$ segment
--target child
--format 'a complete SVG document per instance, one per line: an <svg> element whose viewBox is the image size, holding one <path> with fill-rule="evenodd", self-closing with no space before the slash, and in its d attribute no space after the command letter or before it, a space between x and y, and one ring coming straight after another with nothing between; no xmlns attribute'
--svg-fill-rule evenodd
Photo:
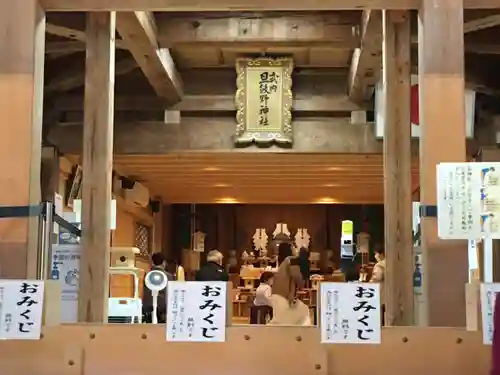
<svg viewBox="0 0 500 375"><path fill-rule="evenodd" d="M270 272L266 271L268 272L263 272L260 278L260 284L256 290L256 293L254 301L254 306L267 306L272 307L272 303L271 298L272 292L271 288L273 283L274 276L274 272Z"/></svg>

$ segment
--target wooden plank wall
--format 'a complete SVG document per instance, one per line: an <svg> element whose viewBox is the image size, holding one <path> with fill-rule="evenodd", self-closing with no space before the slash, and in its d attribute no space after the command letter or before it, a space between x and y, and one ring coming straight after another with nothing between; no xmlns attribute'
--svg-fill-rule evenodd
<svg viewBox="0 0 500 375"><path fill-rule="evenodd" d="M11 375L102 375L117 374L140 375L161 374L167 372L194 375L201 375L216 369L217 374L264 375L284 374L289 375L394 375L488 375L490 367L490 347L482 345L481 332L468 332L463 328L431 328L397 327L383 328L382 345L321 345L318 328L313 327L230 326L227 330L226 343L188 343L178 344L165 342L165 325L75 325L44 328L42 341L0 341L0 361L3 373Z"/></svg>

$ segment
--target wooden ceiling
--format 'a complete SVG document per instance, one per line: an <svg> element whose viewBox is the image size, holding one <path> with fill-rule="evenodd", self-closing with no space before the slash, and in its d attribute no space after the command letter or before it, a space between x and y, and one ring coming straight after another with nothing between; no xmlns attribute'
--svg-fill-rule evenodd
<svg viewBox="0 0 500 375"><path fill-rule="evenodd" d="M320 67L345 68L349 66L352 51L360 42L354 31L355 25L359 24L361 12L352 11L343 13L337 12L310 13L305 17L303 13L289 12L286 16L274 13L257 16L253 15L240 17L240 14L216 13L177 13L174 18L165 12L156 14L160 45L170 49L178 68L230 67L234 68L236 60L239 56L260 55L292 56L296 67Z"/></svg>
<svg viewBox="0 0 500 375"><path fill-rule="evenodd" d="M370 102L373 97L373 85L379 78L382 50L380 12L357 11L265 12L160 12L148 15L151 28L157 30L156 42L147 47L147 33L141 34L141 22L132 22L122 13L117 22L120 38L117 38L116 93L120 95L137 95L138 92L163 99L166 107L174 105L181 99L180 80L185 84L185 94L190 94L189 88L202 75L208 78L220 70L234 71L235 59L240 56L292 56L295 62L294 81L299 74L310 74L319 71L325 80L335 79L340 75L344 76L343 90L349 93L350 99L356 102ZM85 12L71 13L48 13L46 48L46 108L69 92L82 94L84 82L85 36ZM498 31L500 23L500 13L491 11L466 10L464 14L465 24L466 79L469 86L485 94L499 94L500 76L494 68L498 65L500 46L494 36ZM153 63L158 45L166 54ZM221 84L234 86L234 79L227 76ZM413 12L413 34L416 42L416 16ZM169 72L163 71L168 64ZM176 68L180 74L174 75Z"/></svg>
<svg viewBox="0 0 500 375"><path fill-rule="evenodd" d="M234 153L190 153L159 155L116 155L114 160L117 171L139 181L149 188L152 196L160 196L165 202L176 203L266 203L300 204L321 203L325 204L338 203L383 203L383 163L382 156L378 154L365 155L361 154L302 154ZM412 172L414 181L418 182L418 165L415 164Z"/></svg>

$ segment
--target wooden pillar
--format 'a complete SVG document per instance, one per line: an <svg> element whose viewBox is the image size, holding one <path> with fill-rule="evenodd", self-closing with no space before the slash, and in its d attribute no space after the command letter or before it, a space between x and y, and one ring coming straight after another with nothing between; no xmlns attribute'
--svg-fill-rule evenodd
<svg viewBox="0 0 500 375"><path fill-rule="evenodd" d="M60 156L58 151L55 146L44 146L42 149L41 174L41 199L44 201L54 201L55 193L59 193L59 183L61 173L60 168Z"/></svg>
<svg viewBox="0 0 500 375"><path fill-rule="evenodd" d="M163 247L163 251L166 257L173 260L180 261L180 256L173 251L173 237L172 239L173 233L172 228L173 212L172 205L163 203L162 210L163 222L162 235Z"/></svg>
<svg viewBox="0 0 500 375"><path fill-rule="evenodd" d="M410 98L410 76L411 72L410 55L411 40L409 12L395 11L383 11L383 78L385 115L384 154L384 193L385 227L386 279L385 286L386 319L387 325L407 326L413 324L413 289L412 280L413 270L412 247L412 178L411 139Z"/></svg>
<svg viewBox="0 0 500 375"><path fill-rule="evenodd" d="M466 162L464 74L463 0L423 0L419 14L418 37L419 59L420 116L421 137L420 142L420 196L422 205L436 205L436 165L441 162ZM427 324L431 326L465 326L465 284L468 280L467 241L440 240L437 236L437 218L426 217L421 219L423 266L423 292L426 299Z"/></svg>
<svg viewBox="0 0 500 375"><path fill-rule="evenodd" d="M163 206L161 198L155 198L152 212L153 214L153 226L152 230L153 234L152 249L153 253L160 252L164 253L165 256L167 256L165 249L163 245L164 241L163 237L164 231L164 217Z"/></svg>
<svg viewBox="0 0 500 375"><path fill-rule="evenodd" d="M79 303L79 321L102 323L107 321L107 310L109 291L110 234L110 214L112 187L113 120L115 49L115 13L96 12L87 14L86 33L87 37L85 94L84 105L82 205L82 249Z"/></svg>
<svg viewBox="0 0 500 375"><path fill-rule="evenodd" d="M0 57L0 127L1 131L0 142L0 206L27 206L40 204L40 183L43 87L44 50L45 36L45 15L37 0L0 1L0 40L1 50ZM38 218L2 219L0 221L0 278L36 278L38 237Z"/></svg>

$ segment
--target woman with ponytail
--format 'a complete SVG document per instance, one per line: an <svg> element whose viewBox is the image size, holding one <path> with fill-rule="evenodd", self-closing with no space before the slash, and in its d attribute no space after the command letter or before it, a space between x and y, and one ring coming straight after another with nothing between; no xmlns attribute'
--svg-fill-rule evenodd
<svg viewBox="0 0 500 375"><path fill-rule="evenodd" d="M278 246L278 268L275 275L272 287L272 296L271 294L273 313L273 319L268 323L272 325L310 325L311 321L308 307L296 298L296 293L304 284L304 278L301 271L301 259L293 254L292 247L289 243L283 242Z"/></svg>

